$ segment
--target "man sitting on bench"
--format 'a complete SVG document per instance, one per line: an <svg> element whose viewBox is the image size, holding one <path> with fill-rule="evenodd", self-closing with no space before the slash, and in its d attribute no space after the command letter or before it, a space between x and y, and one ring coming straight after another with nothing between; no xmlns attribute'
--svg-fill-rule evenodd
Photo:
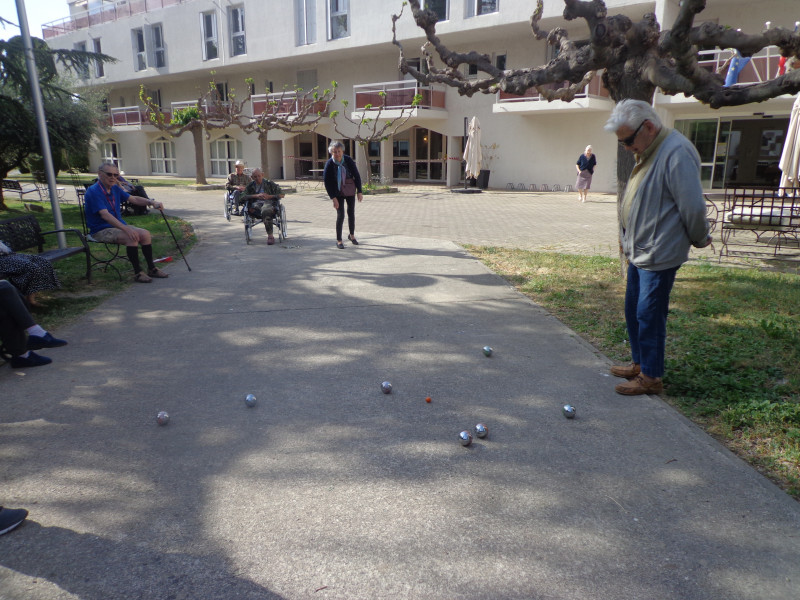
<svg viewBox="0 0 800 600"><path fill-rule="evenodd" d="M118 186L119 170L113 163L103 163L98 170L99 180L85 191L85 215L91 238L98 242L125 245L128 258L133 266L135 282L150 283L153 278L165 278L169 275L161 270L154 264L150 231L129 225L121 217L121 203L125 201L138 206L151 206L159 210L163 209L163 204L151 199L130 195ZM139 244L142 248L142 253L147 263L147 272L141 269L138 253Z"/></svg>

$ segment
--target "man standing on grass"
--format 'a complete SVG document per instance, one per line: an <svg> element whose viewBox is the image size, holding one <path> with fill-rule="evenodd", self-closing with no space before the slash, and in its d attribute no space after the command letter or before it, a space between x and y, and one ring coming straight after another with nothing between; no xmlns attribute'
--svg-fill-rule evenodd
<svg viewBox="0 0 800 600"><path fill-rule="evenodd" d="M665 359L666 325L670 295L676 273L682 264L687 261L690 247L703 248L711 243L700 176L700 158L694 146L678 132L664 127L650 104L637 100L623 100L615 106L605 127L607 131L615 133L621 145L635 154L636 162L623 195L619 217L621 247L628 261L627 282L625 301L625 318L631 347L632 363L626 366L612 366L611 374L629 380L614 387L617 392L625 395L658 394L663 391L662 379Z"/></svg>
<svg viewBox="0 0 800 600"><path fill-rule="evenodd" d="M165 278L169 276L154 264L150 231L129 225L121 217L121 204L125 201L138 206L151 206L161 211L163 204L148 198L130 195L117 185L120 175L118 168L112 163L103 163L98 170L98 181L87 189L85 195L85 216L90 235L97 242L125 245L128 258L133 266L135 282L150 283L153 278ZM139 244L148 267L147 273L141 268L138 253Z"/></svg>

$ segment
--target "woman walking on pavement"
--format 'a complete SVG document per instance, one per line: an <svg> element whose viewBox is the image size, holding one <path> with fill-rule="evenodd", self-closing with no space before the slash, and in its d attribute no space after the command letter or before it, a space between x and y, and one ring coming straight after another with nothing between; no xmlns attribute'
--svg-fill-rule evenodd
<svg viewBox="0 0 800 600"><path fill-rule="evenodd" d="M345 211L345 202L347 206L347 212L349 233L348 238L354 246L359 244L355 236L355 200L357 196L359 202L363 201L362 186L361 178L356 165L352 158L344 153L344 144L340 141L332 141L328 148L331 158L326 162L323 173L323 179L327 194L333 203L333 207L337 211L336 232L337 248L344 249L342 233Z"/></svg>

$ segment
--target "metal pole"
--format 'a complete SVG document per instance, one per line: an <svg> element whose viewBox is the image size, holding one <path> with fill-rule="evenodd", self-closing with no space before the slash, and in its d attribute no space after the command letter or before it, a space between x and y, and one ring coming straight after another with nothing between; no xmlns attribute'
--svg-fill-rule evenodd
<svg viewBox="0 0 800 600"><path fill-rule="evenodd" d="M46 120L43 103L34 56L32 41L29 31L24 0L16 0L16 4L20 30L22 35L27 71L29 77L34 110L41 141L41 148L53 215L55 228L59 230L64 229L63 221L58 200L55 174L53 165ZM63 249L67 247L65 234L60 231L57 235L58 246Z"/></svg>

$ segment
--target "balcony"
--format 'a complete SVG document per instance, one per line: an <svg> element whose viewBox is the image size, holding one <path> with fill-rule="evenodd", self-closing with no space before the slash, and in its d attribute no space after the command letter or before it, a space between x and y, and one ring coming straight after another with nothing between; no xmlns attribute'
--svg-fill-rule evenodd
<svg viewBox="0 0 800 600"><path fill-rule="evenodd" d="M149 124L149 117L147 111L138 106L128 106L126 107L111 108L109 112L108 123L111 127L117 130L126 129L141 129L142 125Z"/></svg>
<svg viewBox="0 0 800 600"><path fill-rule="evenodd" d="M256 117L264 113L289 117L298 115L302 113L315 117L320 113L327 117L328 111L328 103L323 100L315 100L302 93L299 98L295 91L282 93L258 94L251 97L253 116Z"/></svg>
<svg viewBox="0 0 800 600"><path fill-rule="evenodd" d="M609 111L613 106L613 102L610 98L608 90L603 86L601 73L597 73L593 79L579 92L571 102L556 100L549 102L539 92L536 88L530 88L522 95L499 91L493 108L493 113L528 114L534 114L549 113L567 110L588 110ZM562 89L570 86L569 82L546 84L542 87L552 90Z"/></svg>
<svg viewBox="0 0 800 600"><path fill-rule="evenodd" d="M192 0L119 0L113 3L105 3L101 6L84 12L50 22L42 25L43 36L45 41L69 33L93 26L115 21L135 15L149 12L191 1Z"/></svg>
<svg viewBox="0 0 800 600"><path fill-rule="evenodd" d="M756 53L739 74L738 81L731 86L733 88L742 87L759 83L772 79L777 75L780 58L780 50L774 46L770 46ZM724 80L727 74L730 63L735 54L731 49L715 49L698 52L698 65L712 73L716 73ZM688 109L698 105L699 101L692 97L686 97L682 94L670 96L664 94L659 91L655 98L656 105L670 105L679 109L683 105ZM784 100L794 100L793 96L780 96L779 104L785 104ZM776 99L766 101L774 104Z"/></svg>
<svg viewBox="0 0 800 600"><path fill-rule="evenodd" d="M360 116L372 111L382 109L381 118L394 119L404 116L434 118L447 118L444 86L422 86L415 80L403 80L388 82L358 85L354 85L354 116ZM414 100L418 95L421 101L414 106Z"/></svg>

